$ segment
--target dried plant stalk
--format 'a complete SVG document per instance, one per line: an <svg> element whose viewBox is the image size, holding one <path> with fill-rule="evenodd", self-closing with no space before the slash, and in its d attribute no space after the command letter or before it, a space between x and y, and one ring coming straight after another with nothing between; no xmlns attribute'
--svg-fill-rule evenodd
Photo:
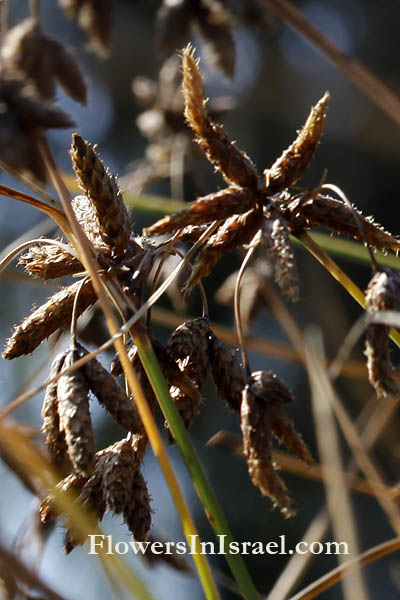
<svg viewBox="0 0 400 600"><path fill-rule="evenodd" d="M8 339L2 356L6 359L12 359L21 355L31 353L42 341L50 336L54 332L59 329L70 325L73 306L76 294L80 286L79 298L77 302L78 314L82 314L87 308L95 303L97 298L90 281L87 281L81 286L81 282L77 282L67 287L62 289L51 297L48 301L28 316L21 324L16 327L12 336Z"/></svg>

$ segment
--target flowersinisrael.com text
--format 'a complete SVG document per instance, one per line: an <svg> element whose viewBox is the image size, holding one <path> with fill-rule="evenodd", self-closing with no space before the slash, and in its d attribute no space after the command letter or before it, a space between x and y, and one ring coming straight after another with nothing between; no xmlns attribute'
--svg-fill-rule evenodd
<svg viewBox="0 0 400 600"><path fill-rule="evenodd" d="M246 555L250 554L257 555L286 555L311 553L317 555L322 554L345 555L350 554L347 542L328 541L324 543L299 541L293 548L287 548L285 535L278 536L278 541L263 542L259 541L249 542L227 542L224 535L218 535L218 542L199 542L197 535L191 535L189 543L185 541L153 541L141 542L131 541L127 542L121 541L114 543L111 535L96 534L88 536L89 540L89 554L118 554L123 555L131 552L138 555L150 552L157 555L166 554L195 554L216 555L237 554Z"/></svg>

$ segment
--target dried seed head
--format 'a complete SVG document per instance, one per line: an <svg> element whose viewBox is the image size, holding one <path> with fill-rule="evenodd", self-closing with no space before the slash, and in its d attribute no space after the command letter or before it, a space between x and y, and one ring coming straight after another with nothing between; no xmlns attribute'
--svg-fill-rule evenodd
<svg viewBox="0 0 400 600"><path fill-rule="evenodd" d="M174 403L181 417L186 429L190 429L199 412L201 402L202 398L199 392L195 394L188 395L179 388L172 385L169 390L170 396ZM173 444L175 440L171 431L169 429L169 443ZM167 422L165 427L168 427Z"/></svg>
<svg viewBox="0 0 400 600"><path fill-rule="evenodd" d="M119 441L107 449L107 461L105 464L103 475L103 493L105 501L109 508L116 514L124 512L126 508L131 506L131 498L134 481L138 470L138 466L132 446L130 438Z"/></svg>
<svg viewBox="0 0 400 600"><path fill-rule="evenodd" d="M77 473L89 478L94 465L95 455L95 444L89 408L89 388L81 369L77 369L60 377L57 388L59 423L60 431L64 433L69 457ZM74 350L69 350L64 362L64 368L71 367L80 355Z"/></svg>
<svg viewBox="0 0 400 600"><path fill-rule="evenodd" d="M240 413L242 394L245 384L242 367L236 357L235 352L230 350L212 333L209 339L209 351L211 359L210 363L212 374L217 390L219 398L225 402L231 410Z"/></svg>
<svg viewBox="0 0 400 600"><path fill-rule="evenodd" d="M56 501L57 494L69 494L74 493L76 498L82 489L87 479L75 473L74 473L69 475L59 482L56 487L54 492L44 498L39 510L39 515L42 523L47 524L51 522L60 515L60 514Z"/></svg>
<svg viewBox="0 0 400 600"><path fill-rule="evenodd" d="M55 85L56 79L71 97L80 102L86 103L86 86L81 73L75 59L60 42L44 35L38 22L33 18L28 18L9 30L4 41L1 52L3 73L20 73L34 84L40 96L49 100L53 98L55 91Z"/></svg>
<svg viewBox="0 0 400 600"><path fill-rule="evenodd" d="M143 426L136 407L132 399L128 398L125 392L110 373L94 358L83 366L84 374L90 389L101 403L111 415L117 424L124 429L139 434L144 434Z"/></svg>
<svg viewBox="0 0 400 600"><path fill-rule="evenodd" d="M2 356L6 359L12 359L22 355L31 353L43 340L59 329L70 325L73 306L76 294L81 284L79 281L65 288L63 288L51 297L47 302L37 309L32 312L21 324L16 327L12 336L8 339ZM78 307L78 315L82 314L87 308L96 302L97 298L90 281L86 281L81 287L77 303Z"/></svg>
<svg viewBox="0 0 400 600"><path fill-rule="evenodd" d="M167 345L167 351L170 357L174 359L181 371L187 375L196 385L200 390L203 384L209 364L209 358L208 337L210 332L208 319L202 317L189 320L180 325L170 336Z"/></svg>
<svg viewBox="0 0 400 600"><path fill-rule="evenodd" d="M102 56L107 55L107 51L110 44L113 16L113 5L112 0L59 0L59 4L64 10L68 17L77 19L80 25L86 32L90 40L92 49Z"/></svg>
<svg viewBox="0 0 400 600"><path fill-rule="evenodd" d="M275 466L272 460L272 437L271 426L267 416L267 412L259 401L257 396L252 390L249 383L243 391L241 410L241 426L243 437L243 447L248 467L250 477L254 485L258 487L263 495L268 496L274 504L279 506L284 516L291 516L290 499L288 495L286 486L275 470Z"/></svg>
<svg viewBox="0 0 400 600"><path fill-rule="evenodd" d="M197 21L195 29L198 29L204 38L204 51L206 59L215 69L222 70L229 78L233 79L235 70L236 54L235 44L231 29L236 25L234 18L228 11L226 5L216 0L203 0L202 5L203 10L197 11Z"/></svg>
<svg viewBox="0 0 400 600"><path fill-rule="evenodd" d="M257 240L266 248L269 262L273 265L275 280L281 290L287 297L293 301L298 300L299 294L299 279L292 246L290 240L288 228L286 223L283 218L278 217L264 220L259 236L256 233Z"/></svg>
<svg viewBox="0 0 400 600"><path fill-rule="evenodd" d="M258 173L247 155L239 151L229 139L222 126L214 122L207 113L204 92L203 80L192 49L189 44L183 51L182 58L183 80L183 92L185 103L185 118L195 134L197 142L206 154L207 158L216 169L220 171L227 184L256 189L258 184Z"/></svg>
<svg viewBox="0 0 400 600"><path fill-rule="evenodd" d="M370 245L375 248L383 250L388 249L395 251L400 250L400 240L392 235L374 222L372 217L364 217L356 207L350 208L347 204L325 195L313 195L308 199L301 196L293 199L289 204L280 206L284 215L290 225L290 230L294 231L321 225L339 234L347 234L361 241L365 241L362 233L354 218L354 210L363 224L363 229Z"/></svg>
<svg viewBox="0 0 400 600"><path fill-rule="evenodd" d="M400 394L400 389L396 381L390 359L388 343L388 336L390 328L386 325L372 324L367 329L367 338L364 352L367 358L367 365L370 382L380 397L389 395L396 396ZM396 270L387 268L383 268L374 274L368 285L366 292L366 309L369 314L384 310L400 310L400 272Z"/></svg>
<svg viewBox="0 0 400 600"><path fill-rule="evenodd" d="M330 98L329 92L326 92L316 105L312 108L306 122L293 143L275 162L270 169L264 170L265 182L264 191L266 195L270 196L278 193L295 184L308 168L321 136L324 124L327 106Z"/></svg>
<svg viewBox="0 0 400 600"><path fill-rule="evenodd" d="M44 436L44 440L52 462L57 469L63 466L67 457L67 449L64 431L60 431L57 391L58 383L56 380L47 384L41 415L43 420L42 428L42 432ZM52 364L49 376L50 380L56 377L62 370L68 350L57 355Z"/></svg>
<svg viewBox="0 0 400 600"><path fill-rule="evenodd" d="M151 517L150 496L147 489L147 485L140 471L137 470L134 479L130 497L130 503L126 507L124 511L124 519L129 529L134 537L137 541L144 541L151 526Z"/></svg>
<svg viewBox="0 0 400 600"><path fill-rule="evenodd" d="M27 273L34 277L40 277L44 279L52 279L76 273L83 270L83 266L74 254L73 247L66 244L62 245L64 246L44 244L42 245L35 245L30 247L28 252L20 257L18 261L18 265L22 265Z"/></svg>
<svg viewBox="0 0 400 600"><path fill-rule="evenodd" d="M225 219L233 215L246 213L252 206L255 202L255 195L251 190L245 189L240 189L232 187L208 195L198 199L186 208L172 215L169 215L161 219L144 231L145 235L163 234L172 232L190 225L199 225L221 219Z"/></svg>
<svg viewBox="0 0 400 600"><path fill-rule="evenodd" d="M312 464L312 458L302 438L295 429L293 423L282 411L282 405L293 402L294 398L291 392L272 372L259 371L252 374L250 380L243 393L241 409L241 424L243 436L244 450L248 465L250 477L263 494L269 496L273 502L279 506L285 516L291 516L290 501L285 485L277 474L272 459L272 434L299 458L308 464Z"/></svg>
<svg viewBox="0 0 400 600"><path fill-rule="evenodd" d="M90 144L82 139L78 134L74 134L72 146L70 153L74 169L77 175L79 185L92 203L99 225L99 233L106 244L118 255L122 255L126 250L129 241L131 230L127 211L115 178L108 172Z"/></svg>
<svg viewBox="0 0 400 600"><path fill-rule="evenodd" d="M38 148L38 142L46 129L70 128L74 125L69 116L40 97L35 90L33 85L27 84L25 80L14 73L6 74L0 76L0 104L2 108L0 114L0 145L1 161L11 169L29 177L43 184L46 180L46 169Z"/></svg>
<svg viewBox="0 0 400 600"><path fill-rule="evenodd" d="M258 229L262 221L262 214L258 208L255 208L242 215L234 215L226 220L209 239L200 251L193 266L193 269L187 282L184 287L184 294L187 295L198 281L209 274L215 265L222 256L245 244L250 242Z"/></svg>

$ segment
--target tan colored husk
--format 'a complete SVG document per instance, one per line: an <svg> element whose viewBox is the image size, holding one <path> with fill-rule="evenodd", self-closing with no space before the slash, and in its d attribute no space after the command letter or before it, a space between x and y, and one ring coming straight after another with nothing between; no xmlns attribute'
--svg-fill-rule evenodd
<svg viewBox="0 0 400 600"><path fill-rule="evenodd" d="M140 471L137 469L134 479L129 503L124 510L124 520L132 534L137 541L144 541L151 527L151 517L150 496L148 492L147 485Z"/></svg>
<svg viewBox="0 0 400 600"><path fill-rule="evenodd" d="M196 385L199 391L203 384L209 364L209 360L208 337L210 332L208 319L200 317L183 322L170 336L166 348L169 356L176 362L180 370L188 376Z"/></svg>
<svg viewBox="0 0 400 600"><path fill-rule="evenodd" d="M138 464L133 450L130 438L125 438L108 448L107 457L107 461L104 466L103 477L103 491L104 499L109 508L116 514L122 513L130 504L132 500L132 489L138 468Z"/></svg>
<svg viewBox="0 0 400 600"><path fill-rule="evenodd" d="M44 245L35 245L30 247L28 252L20 257L18 261L18 265L22 265L25 269L25 271L34 277L39 277L45 279L52 279L80 272L84 270L82 265L73 252L72 246L65 244L61 247L58 245L42 244Z"/></svg>

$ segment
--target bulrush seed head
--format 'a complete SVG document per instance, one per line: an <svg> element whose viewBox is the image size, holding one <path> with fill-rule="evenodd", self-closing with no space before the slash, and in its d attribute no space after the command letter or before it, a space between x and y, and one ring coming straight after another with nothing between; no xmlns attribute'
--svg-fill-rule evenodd
<svg viewBox="0 0 400 600"><path fill-rule="evenodd" d="M243 437L244 453L246 457L250 476L253 483L280 508L284 516L291 516L290 499L285 485L276 472L276 467L272 460L272 437L274 436L299 458L308 464L312 464L312 458L302 438L296 431L292 421L282 412L282 404L292 403L294 399L292 394L284 384L271 372L259 371L253 373L243 392L241 408L241 425Z"/></svg>

